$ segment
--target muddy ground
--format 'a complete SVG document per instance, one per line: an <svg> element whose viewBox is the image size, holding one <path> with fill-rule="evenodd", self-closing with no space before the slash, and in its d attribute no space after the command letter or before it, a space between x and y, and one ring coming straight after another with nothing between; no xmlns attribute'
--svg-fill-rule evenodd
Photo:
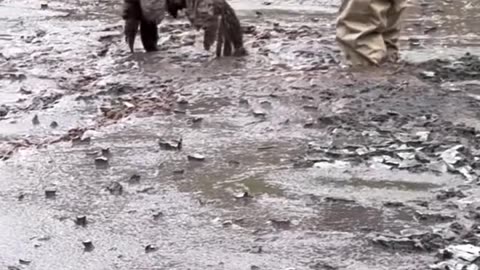
<svg viewBox="0 0 480 270"><path fill-rule="evenodd" d="M49 1L45 7L33 0L2 0L0 10L0 160L0 269L409 269L426 269L440 260L436 252L448 245L462 243L478 244L480 153L480 70L478 29L480 5L478 1L415 2L409 9L402 41L403 66L355 72L344 68L334 40L334 20L339 1L270 1L232 0L245 28L249 57L217 59L201 48L201 34L191 29L185 19L168 19L161 25L160 52L145 54L137 41L137 52L131 56L121 34L120 1Z"/></svg>

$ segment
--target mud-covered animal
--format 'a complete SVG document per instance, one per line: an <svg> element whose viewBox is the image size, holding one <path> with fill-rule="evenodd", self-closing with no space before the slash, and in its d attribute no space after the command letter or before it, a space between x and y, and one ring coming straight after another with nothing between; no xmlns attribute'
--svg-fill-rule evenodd
<svg viewBox="0 0 480 270"><path fill-rule="evenodd" d="M158 25L164 20L167 7L167 0L123 0L123 8L122 17L125 21L124 32L126 41L133 54L135 39L139 29L140 29L140 35L143 46L147 52L156 51L157 49L157 43L159 38L158 33Z"/></svg>
<svg viewBox="0 0 480 270"><path fill-rule="evenodd" d="M243 35L240 23L232 7L224 0L124 0L123 11L122 17L125 21L125 39L130 48L131 52L133 52L135 38L139 28L142 43L145 50L148 52L157 50L158 34L158 25L164 20L167 11L172 17L177 18L179 10L184 10L190 23L197 29L204 29L204 49L209 50L213 43L217 42L217 47L216 54L219 58L221 55L228 56L232 55L239 56L247 55L243 45Z"/></svg>
<svg viewBox="0 0 480 270"><path fill-rule="evenodd" d="M204 47L207 51L216 41L216 53L217 57L223 56L243 56L247 54L243 42L243 34L240 22L232 7L228 3L226 0L187 0L187 16L196 29L204 29Z"/></svg>

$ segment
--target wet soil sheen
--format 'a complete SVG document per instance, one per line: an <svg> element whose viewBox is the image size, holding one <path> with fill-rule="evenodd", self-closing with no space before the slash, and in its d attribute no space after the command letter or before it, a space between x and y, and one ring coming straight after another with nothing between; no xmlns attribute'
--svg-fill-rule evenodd
<svg viewBox="0 0 480 270"><path fill-rule="evenodd" d="M273 1L231 0L245 28L248 57L215 59L214 52L203 51L201 34L189 27L187 20L167 18L160 27L159 52L145 53L137 41L135 54L130 53L122 35L121 1L60 1L0 0L0 138L0 269L330 269L426 269L438 260L436 252L452 243L478 244L478 184L480 173L480 71L478 27L480 6L477 1L414 2L409 8L401 42L404 64L377 70L351 70L344 67L333 35L339 0Z"/></svg>

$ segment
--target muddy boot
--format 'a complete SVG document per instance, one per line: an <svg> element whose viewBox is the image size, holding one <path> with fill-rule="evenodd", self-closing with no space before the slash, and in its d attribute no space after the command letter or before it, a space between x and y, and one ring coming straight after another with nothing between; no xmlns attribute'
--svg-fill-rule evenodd
<svg viewBox="0 0 480 270"><path fill-rule="evenodd" d="M387 52L387 48L382 35L386 28L387 22L386 14L393 4L391 0L346 0L342 5L340 13L337 20L336 39L344 53L347 60L353 65L364 65L368 63L372 65L378 65L386 56Z"/></svg>

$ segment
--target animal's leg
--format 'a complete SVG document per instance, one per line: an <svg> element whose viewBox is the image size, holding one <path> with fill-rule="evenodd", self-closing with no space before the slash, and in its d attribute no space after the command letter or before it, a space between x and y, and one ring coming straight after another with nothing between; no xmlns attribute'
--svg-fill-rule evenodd
<svg viewBox="0 0 480 270"><path fill-rule="evenodd" d="M140 21L135 19L129 19L125 21L124 32L125 36L125 40L129 47L132 54L134 51L134 46L136 35L137 34L140 23Z"/></svg>
<svg viewBox="0 0 480 270"><path fill-rule="evenodd" d="M234 49L234 56L243 56L247 54L247 52L244 47L243 40L243 33L240 22L235 12L231 6L230 6L226 0L223 0L222 6L222 10L218 10L223 14L223 18L225 30L225 36L227 36L230 41L231 45Z"/></svg>
<svg viewBox="0 0 480 270"><path fill-rule="evenodd" d="M225 19L225 16L220 16L220 24L223 25L222 29L222 33L218 33L223 36L224 40L224 44L223 53L224 56L231 56L232 54L232 42L231 35L229 32L229 28Z"/></svg>
<svg viewBox="0 0 480 270"><path fill-rule="evenodd" d="M144 48L147 52L158 51L157 44L159 38L157 23L154 21L148 21L144 19L146 18L142 18L140 25L140 32L142 43Z"/></svg>
<svg viewBox="0 0 480 270"><path fill-rule="evenodd" d="M134 53L134 45L136 36L140 23L141 15L141 11L140 2L137 0L124 0L123 4L122 17L125 21L124 30L125 40L129 47L131 52Z"/></svg>
<svg viewBox="0 0 480 270"><path fill-rule="evenodd" d="M219 22L218 18L212 18L207 21L207 23L204 28L204 39L203 43L204 45L204 49L208 51L213 43L214 43L218 35L219 27Z"/></svg>
<svg viewBox="0 0 480 270"><path fill-rule="evenodd" d="M221 57L222 49L224 41L224 37L223 33L225 32L224 25L220 20L218 24L217 39L216 56L219 57Z"/></svg>

